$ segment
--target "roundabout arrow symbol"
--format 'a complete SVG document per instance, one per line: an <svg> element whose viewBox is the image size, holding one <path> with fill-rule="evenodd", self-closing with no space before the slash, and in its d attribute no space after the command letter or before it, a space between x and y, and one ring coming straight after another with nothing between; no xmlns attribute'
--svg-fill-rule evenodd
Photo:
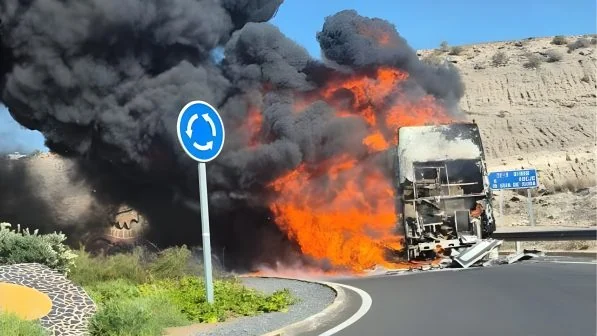
<svg viewBox="0 0 597 336"><path fill-rule="evenodd" d="M210 124L212 136L215 137L216 135L216 130L214 122L210 116L206 113L202 115L202 116L205 121Z"/></svg>
<svg viewBox="0 0 597 336"><path fill-rule="evenodd" d="M188 122L187 127L186 133L190 139L192 136L192 127L194 123L198 118L198 116L199 115L195 114L191 116Z"/></svg>
<svg viewBox="0 0 597 336"><path fill-rule="evenodd" d="M189 119L187 126L186 133L189 138L191 138L193 133L192 129L195 121L197 121L199 117L198 114L193 114ZM210 125L212 137L216 137L216 129L215 124L213 120L209 115L210 114L204 113L206 114L202 114L202 118ZM204 146L193 141L193 147L201 151L211 150L213 147L213 141L209 140Z"/></svg>
<svg viewBox="0 0 597 336"><path fill-rule="evenodd" d="M211 140L207 142L206 145L201 145L195 142L193 143L193 147L201 151L211 150L213 147L213 143Z"/></svg>

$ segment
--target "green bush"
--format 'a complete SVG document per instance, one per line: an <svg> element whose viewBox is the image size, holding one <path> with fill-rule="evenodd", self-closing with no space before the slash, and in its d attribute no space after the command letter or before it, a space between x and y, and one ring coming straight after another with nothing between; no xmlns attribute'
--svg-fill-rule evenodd
<svg viewBox="0 0 597 336"><path fill-rule="evenodd" d="M74 264L75 255L63 242L67 239L63 233L38 234L37 229L31 234L28 229L21 230L19 225L16 230L11 230L11 224L7 223L0 223L0 264L37 263L45 265L62 273L68 274L71 268Z"/></svg>
<svg viewBox="0 0 597 336"><path fill-rule="evenodd" d="M115 280L126 280L136 284L146 283L153 280L179 278L189 275L202 275L202 265L197 262L188 248L184 246L165 249L158 254L148 252L141 248L137 248L130 253L122 253L108 256L102 255L93 257L83 249L78 250L75 266L68 277L74 282L80 285L88 285L100 282Z"/></svg>
<svg viewBox="0 0 597 336"><path fill-rule="evenodd" d="M190 275L198 275L203 274L203 269L202 265L194 261L191 251L184 245L181 247L172 247L161 251L149 266L149 271L154 279L164 279L181 278Z"/></svg>
<svg viewBox="0 0 597 336"><path fill-rule="evenodd" d="M126 280L135 283L143 283L150 280L150 275L145 265L143 260L146 256L144 250L137 248L131 253L124 253L108 256L101 255L93 257L82 248L77 252L78 258L76 259L74 267L69 275L69 279L75 283L84 286L100 282L115 280Z"/></svg>
<svg viewBox="0 0 597 336"><path fill-rule="evenodd" d="M132 283L128 280L122 279L113 280L91 284L84 287L87 292L96 304L101 304L113 300L123 300L141 297L141 293L136 284Z"/></svg>
<svg viewBox="0 0 597 336"><path fill-rule="evenodd" d="M49 334L38 322L22 320L17 316L13 314L0 313L0 335L11 336L48 336Z"/></svg>
<svg viewBox="0 0 597 336"><path fill-rule="evenodd" d="M205 284L201 278L195 277L186 277L178 280L161 280L154 283L141 285L139 287L142 296L154 296L167 297L184 313L188 320L196 322L210 322L223 321L232 316L250 316L265 312L280 311L286 310L295 301L288 290L278 291L270 295L266 295L254 290L244 287L239 281L221 280L214 281L214 291L215 301L212 306L206 301Z"/></svg>
<svg viewBox="0 0 597 336"><path fill-rule="evenodd" d="M268 295L246 288L236 279L215 279L214 284L215 304L207 304L204 281L200 276L202 272L202 266L198 264L191 251L185 246L166 249L158 254L149 253L139 248L132 253L93 257L83 250L79 251L76 266L69 276L75 282L82 285L98 306L98 312L89 324L93 335L159 335L159 331L170 326L180 326L192 322L210 322L223 321L232 316L247 316L268 312L284 310L295 301L288 289Z"/></svg>
<svg viewBox="0 0 597 336"><path fill-rule="evenodd" d="M156 296L128 299L120 300L109 300L100 306L97 313L91 319L89 325L89 331L92 336L160 336L165 328L186 325L188 322L183 313L175 306L168 299Z"/></svg>

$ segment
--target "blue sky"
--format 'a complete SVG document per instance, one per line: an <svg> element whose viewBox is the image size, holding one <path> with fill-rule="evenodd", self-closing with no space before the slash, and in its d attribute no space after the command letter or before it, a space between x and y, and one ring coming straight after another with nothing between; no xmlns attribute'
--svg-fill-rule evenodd
<svg viewBox="0 0 597 336"><path fill-rule="evenodd" d="M393 23L401 35L416 49L435 48L444 40L453 45L557 35L572 35L597 33L596 21L597 9L596 0L512 0L490 1L454 0L449 1L435 0L402 1L378 0L286 0L272 21L286 35L307 49L313 57L320 58L320 52L315 35L322 27L325 17L345 9L355 9L363 16L383 18ZM27 151L35 149L44 149L43 138L39 133L25 130L12 120L6 109L0 107L0 149Z"/></svg>

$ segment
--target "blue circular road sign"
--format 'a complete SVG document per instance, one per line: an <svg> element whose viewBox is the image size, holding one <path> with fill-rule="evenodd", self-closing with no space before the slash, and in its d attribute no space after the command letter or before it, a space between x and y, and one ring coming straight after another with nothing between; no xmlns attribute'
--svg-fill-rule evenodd
<svg viewBox="0 0 597 336"><path fill-rule="evenodd" d="M178 139L184 150L193 160L200 162L208 162L216 158L222 150L225 138L225 132L222 120L215 108L206 102L202 101L192 101L183 107L179 114L177 124Z"/></svg>

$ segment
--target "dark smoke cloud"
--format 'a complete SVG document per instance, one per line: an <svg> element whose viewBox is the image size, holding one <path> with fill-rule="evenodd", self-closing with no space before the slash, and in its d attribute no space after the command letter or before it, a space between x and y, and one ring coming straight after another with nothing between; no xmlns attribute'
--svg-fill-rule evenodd
<svg viewBox="0 0 597 336"><path fill-rule="evenodd" d="M328 59L340 65L352 68L364 68L383 65L400 68L407 71L425 93L429 93L441 100L449 107L455 108L457 102L464 95L464 86L457 71L449 64L445 66L431 66L423 64L419 59L416 52L396 30L395 26L387 21L376 18L368 18L360 16L353 10L345 10L326 18L322 31L316 34L323 54ZM385 40L381 45L377 40Z"/></svg>
<svg viewBox="0 0 597 336"><path fill-rule="evenodd" d="M104 204L93 198L92 191L87 185L83 176L80 176L72 161L67 159L55 158L49 162L37 156L11 160L0 157L0 222L9 222L15 227L20 224L22 228L38 229L42 232L60 231L66 233L70 243L75 243L79 240L84 240L91 234L100 234L111 220L110 214L112 210L110 205Z"/></svg>
<svg viewBox="0 0 597 336"><path fill-rule="evenodd" d="M254 260L275 262L278 257L295 255L296 247L278 231L267 208L268 195L264 187L275 178L302 163L317 162L344 151L359 157L367 152L361 142L368 127L360 118L336 118L332 107L318 100L298 114L292 112L296 96L318 88L328 79L340 75L332 65L312 60L306 51L268 23L281 4L282 0L36 0L4 0L0 5L0 99L19 123L44 134L49 148L56 152L76 159L80 171L94 188L102 204L128 203L149 217L152 226L151 239L164 244L197 243L201 240L197 198L196 165L184 155L177 142L175 125L178 112L189 100L202 99L219 108L226 125L226 145L218 159L208 165L211 221L216 252L225 247L227 256L235 256L238 265L248 265ZM356 72L381 64L399 67L411 72L413 92L431 93L448 105L457 101L464 90L454 69L424 66L392 25L382 20L359 17L354 11L344 11L328 18L317 37L328 60ZM253 135L243 126L253 106L261 110L262 122L258 135L261 145L249 146ZM390 34L392 47L381 48L371 41L370 31ZM223 51L224 59L220 61L213 55Z"/></svg>

